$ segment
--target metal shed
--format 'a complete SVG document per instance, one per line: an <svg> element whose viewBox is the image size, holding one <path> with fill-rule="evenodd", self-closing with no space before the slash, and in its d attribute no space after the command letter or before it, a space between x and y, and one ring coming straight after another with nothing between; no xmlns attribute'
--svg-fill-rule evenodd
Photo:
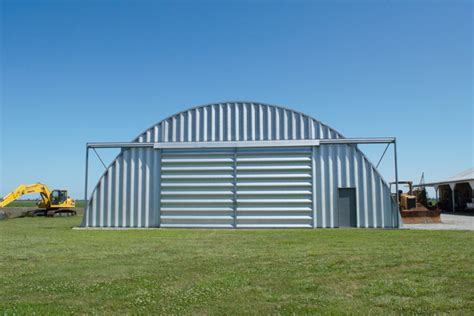
<svg viewBox="0 0 474 316"><path fill-rule="evenodd" d="M283 107L253 102L227 102L196 107L176 114L148 128L130 143L102 143L88 144L87 148L120 147L121 152L101 176L86 205L82 227L186 227L253 228L299 227L303 228L350 227L368 227L392 228L400 226L397 208L388 186L376 169L357 147L357 143L394 143L395 139L347 139L333 129L307 115ZM87 174L86 170L86 200L87 196Z"/></svg>

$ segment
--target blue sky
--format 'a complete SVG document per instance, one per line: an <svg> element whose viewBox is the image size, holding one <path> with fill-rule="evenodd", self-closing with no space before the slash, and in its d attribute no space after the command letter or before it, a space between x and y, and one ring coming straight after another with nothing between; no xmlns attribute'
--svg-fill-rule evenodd
<svg viewBox="0 0 474 316"><path fill-rule="evenodd" d="M147 127L176 112L192 106L226 100L250 100L287 106L308 114L330 125L347 137L396 136L398 140L400 179L418 180L423 171L427 182L452 175L474 165L473 152L473 5L471 1L241 1L1 1L1 49L0 194L6 193L21 183L43 182L53 187L69 188L73 197L83 198L85 142L94 141L129 141ZM393 160L388 154L379 168L388 182L393 179ZM95 183L103 168L95 157L91 157L91 182ZM362 147L375 163L383 151L383 146ZM111 161L116 151L103 152L104 160Z"/></svg>

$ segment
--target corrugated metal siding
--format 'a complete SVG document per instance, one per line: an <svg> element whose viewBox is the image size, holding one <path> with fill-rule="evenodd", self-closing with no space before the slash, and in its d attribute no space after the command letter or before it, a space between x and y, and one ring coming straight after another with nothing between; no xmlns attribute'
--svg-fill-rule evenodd
<svg viewBox="0 0 474 316"><path fill-rule="evenodd" d="M322 145L314 148L292 149L237 149L201 151L182 150L178 152L171 150L156 150L149 148L136 148L123 150L100 179L89 200L83 226L98 227L161 227L182 226L199 224L217 227L244 227L272 225L296 225L302 227L338 227L337 191L338 187L355 187L357 191L357 227L395 227L398 222L388 187L374 167L354 145ZM185 111L164 120L148 129L136 138L135 142L179 142L326 139L343 138L340 134L327 126L303 114L287 109L266 104L233 102L203 106ZM281 210L268 211L277 204L275 196L280 194ZM237 182L234 193L227 189L234 175ZM215 181L218 186L206 186L208 181ZM278 192L277 186L283 186L285 192ZM253 178L244 178L252 173L257 176ZM282 154L285 150L296 151L291 153ZM203 184L198 190L192 186ZM296 181L301 181L301 186L296 186ZM206 178L211 173L215 178Z"/></svg>
<svg viewBox="0 0 474 316"><path fill-rule="evenodd" d="M236 141L269 140L323 139L342 138L336 131L304 114L280 107L265 104L236 102L216 104L190 109L172 116L151 127L134 140L138 142L147 141L147 134L151 142L192 142L215 141Z"/></svg>
<svg viewBox="0 0 474 316"><path fill-rule="evenodd" d="M159 211L160 183L160 151L149 148L132 148L124 150L107 169L94 190L88 204L84 219L83 226L94 227L157 227L159 223Z"/></svg>
<svg viewBox="0 0 474 316"><path fill-rule="evenodd" d="M312 177L311 148L271 148L253 149L238 148L236 162L236 195L237 227L249 228L256 227L312 227Z"/></svg>
<svg viewBox="0 0 474 316"><path fill-rule="evenodd" d="M234 212L233 208L234 200L233 184L234 164L234 149L222 149L218 150L162 150L161 196L161 227L215 227L228 228L233 227L234 219Z"/></svg>

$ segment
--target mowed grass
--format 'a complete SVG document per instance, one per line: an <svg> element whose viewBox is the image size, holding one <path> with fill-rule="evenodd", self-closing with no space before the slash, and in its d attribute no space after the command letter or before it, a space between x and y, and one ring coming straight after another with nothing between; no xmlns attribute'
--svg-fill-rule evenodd
<svg viewBox="0 0 474 316"><path fill-rule="evenodd" d="M0 222L0 311L5 314L134 313L197 314L299 314L317 313L332 314L441 313L474 314L474 233L459 231L431 231L340 229L312 230L211 230L189 229L113 230L71 230L81 222L79 217L60 218L23 218Z"/></svg>

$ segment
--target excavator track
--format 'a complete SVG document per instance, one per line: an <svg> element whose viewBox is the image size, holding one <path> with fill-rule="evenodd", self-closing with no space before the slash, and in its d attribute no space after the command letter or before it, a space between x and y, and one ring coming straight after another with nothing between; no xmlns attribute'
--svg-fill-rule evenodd
<svg viewBox="0 0 474 316"><path fill-rule="evenodd" d="M75 210L67 209L54 209L46 210L42 209L39 209L31 211L30 215L33 216L45 216L50 217L69 216L74 216L78 214Z"/></svg>

